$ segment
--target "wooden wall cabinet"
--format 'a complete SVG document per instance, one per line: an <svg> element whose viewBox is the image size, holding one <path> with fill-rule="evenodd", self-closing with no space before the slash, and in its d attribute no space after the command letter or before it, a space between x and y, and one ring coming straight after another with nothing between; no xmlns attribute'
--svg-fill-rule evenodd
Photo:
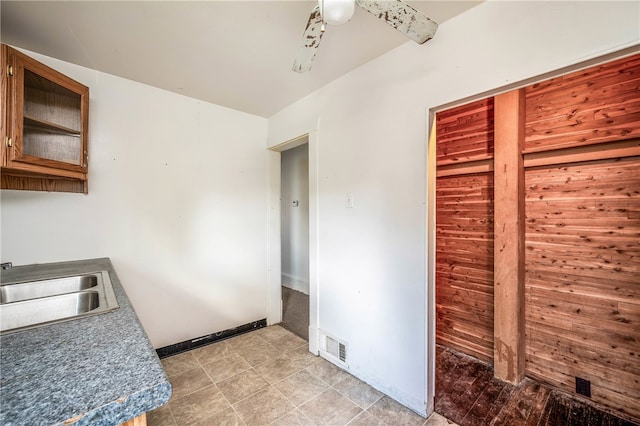
<svg viewBox="0 0 640 426"><path fill-rule="evenodd" d="M7 189L87 193L88 151L87 143L89 88L51 68L6 45L2 45L2 82L1 94L2 98L1 189Z"/></svg>

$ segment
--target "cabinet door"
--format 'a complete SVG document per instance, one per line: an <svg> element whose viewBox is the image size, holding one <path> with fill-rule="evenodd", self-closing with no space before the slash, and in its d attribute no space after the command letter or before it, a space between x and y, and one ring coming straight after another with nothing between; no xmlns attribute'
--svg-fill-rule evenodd
<svg viewBox="0 0 640 426"><path fill-rule="evenodd" d="M12 101L8 113L9 136L13 139L7 152L8 167L41 172L45 172L49 169L86 173L87 159L88 88L77 82L19 52L9 48L8 53L9 74L8 85Z"/></svg>

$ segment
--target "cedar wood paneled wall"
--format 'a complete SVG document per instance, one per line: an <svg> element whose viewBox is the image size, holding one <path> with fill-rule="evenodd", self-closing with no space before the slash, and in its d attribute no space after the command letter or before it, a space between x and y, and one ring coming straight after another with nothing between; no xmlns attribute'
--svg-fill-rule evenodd
<svg viewBox="0 0 640 426"><path fill-rule="evenodd" d="M640 414L640 54L526 87L525 142L525 212L526 216L525 253L526 374L570 392L575 392L575 376L590 380L592 399L638 420ZM493 358L492 272L493 252L492 181L492 131L491 100L483 100L437 114L436 247L436 341L490 362Z"/></svg>
<svg viewBox="0 0 640 426"><path fill-rule="evenodd" d="M640 419L640 150L640 55L627 58L531 86L526 89L525 166L528 153L564 149L565 156L574 151L595 160L525 168L526 253L525 307L526 319L526 374L571 392L575 391L575 376L590 380L592 400L608 405Z"/></svg>
<svg viewBox="0 0 640 426"><path fill-rule="evenodd" d="M436 115L437 155L436 163L439 175L436 181L436 343L448 346L489 362L493 360L493 174L487 170L471 174L458 174L458 165L484 168L491 163L493 156L493 97L440 113Z"/></svg>

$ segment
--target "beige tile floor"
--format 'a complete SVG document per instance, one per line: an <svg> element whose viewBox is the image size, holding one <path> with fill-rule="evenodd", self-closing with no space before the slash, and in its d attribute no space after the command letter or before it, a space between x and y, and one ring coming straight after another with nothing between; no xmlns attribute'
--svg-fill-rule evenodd
<svg viewBox="0 0 640 426"><path fill-rule="evenodd" d="M163 359L162 362L173 386L173 394L168 404L148 414L147 421L149 426L216 425L278 425L285 426L304 425L350 425L369 426L422 425L435 426L451 424L443 417L435 414L428 419L423 418L368 385L323 359L309 354L307 342L279 326L271 326L204 347Z"/></svg>

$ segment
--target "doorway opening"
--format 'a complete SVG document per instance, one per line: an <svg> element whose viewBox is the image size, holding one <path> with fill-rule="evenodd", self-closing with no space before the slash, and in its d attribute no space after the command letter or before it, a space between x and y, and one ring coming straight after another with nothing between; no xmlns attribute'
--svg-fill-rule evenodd
<svg viewBox="0 0 640 426"><path fill-rule="evenodd" d="M281 152L281 185L280 208L281 258L282 326L297 335L308 341L309 337L309 296L310 292L309 273L309 155L308 142Z"/></svg>
<svg viewBox="0 0 640 426"><path fill-rule="evenodd" d="M281 157L285 152L303 145L307 145L308 155L307 165L308 191L308 311L308 334L309 352L315 355L319 355L319 316L318 249L318 197L317 130L312 130L305 134L268 148L269 222L269 268L268 313L267 320L268 324L277 324L282 322L283 317L282 256L281 231L282 187L281 183L282 175L281 171L282 163Z"/></svg>

